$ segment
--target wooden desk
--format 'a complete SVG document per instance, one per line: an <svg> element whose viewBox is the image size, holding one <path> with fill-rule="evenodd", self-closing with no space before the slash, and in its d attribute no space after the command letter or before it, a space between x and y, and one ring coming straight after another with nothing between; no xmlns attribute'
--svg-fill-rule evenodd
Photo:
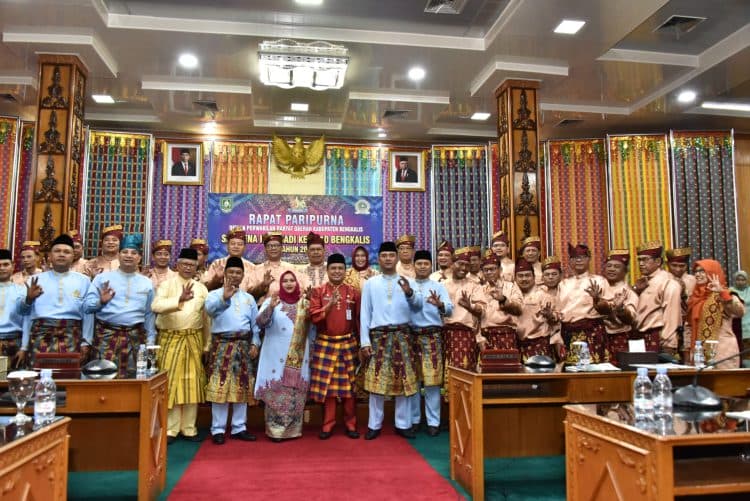
<svg viewBox="0 0 750 501"><path fill-rule="evenodd" d="M69 461L70 471L138 470L138 500L156 500L165 486L166 476L167 380L165 372L146 379L80 380L56 380L58 391L66 390L66 403L57 409L57 414L72 417ZM1 408L0 413L13 414L16 410L9 408ZM7 391L7 383L0 380L0 392Z"/></svg>
<svg viewBox="0 0 750 501"><path fill-rule="evenodd" d="M661 435L637 429L622 422L616 411L607 413L595 405L565 405L567 499L571 501L652 500L672 500L675 496L694 495L712 495L750 492L750 464L739 459L739 449L750 443L750 433L733 431L709 432L699 424L698 431L690 423L674 418L675 428L680 427L677 435ZM621 410L633 407L627 403Z"/></svg>
<svg viewBox="0 0 750 501"><path fill-rule="evenodd" d="M547 455L562 455L565 450L563 405L577 403L619 402L631 400L634 372L578 373L530 373L480 374L449 367L450 461L451 477L464 487L476 501L484 500L484 458ZM750 386L750 369L710 370L702 373L700 383L721 395L730 396L745 396ZM690 384L695 372L691 370L669 372L674 386Z"/></svg>
<svg viewBox="0 0 750 501"><path fill-rule="evenodd" d="M28 434L0 447L0 499L16 500L29 499L56 501L64 501L67 497L68 450L69 441L68 429L71 419L65 418Z"/></svg>

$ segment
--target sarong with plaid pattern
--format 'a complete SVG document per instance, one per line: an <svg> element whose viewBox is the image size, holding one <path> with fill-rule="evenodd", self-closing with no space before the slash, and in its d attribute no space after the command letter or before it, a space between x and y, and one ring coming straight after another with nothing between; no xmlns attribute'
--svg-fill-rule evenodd
<svg viewBox="0 0 750 501"><path fill-rule="evenodd" d="M605 359L605 337L606 335L604 323L601 319L586 319L568 323L563 323L561 327L561 333L565 344L566 354L565 365L576 365L578 361L577 356L571 348L572 343L579 341L583 341L587 342L588 347L592 363L602 363Z"/></svg>
<svg viewBox="0 0 750 501"><path fill-rule="evenodd" d="M327 397L354 398L354 388L357 354L358 350L356 341L351 334L336 336L329 336L319 333L316 337L311 355L310 370L310 381L309 398L318 403L323 403Z"/></svg>
<svg viewBox="0 0 750 501"><path fill-rule="evenodd" d="M69 319L47 319L39 318L32 321L30 334L31 354L30 367L34 365L36 353L69 353L80 352L81 344L81 330L82 324L81 320Z"/></svg>
<svg viewBox="0 0 750 501"><path fill-rule="evenodd" d="M124 326L112 324L96 319L95 324L93 342L93 347L98 353L100 358L115 362L118 367L118 377L126 377L129 370L133 374L136 370L136 361L139 345L146 343L146 333L142 323L131 326Z"/></svg>
<svg viewBox="0 0 750 501"><path fill-rule="evenodd" d="M255 361L250 358L250 334L245 332L236 332L234 333L213 334L212 339L207 369L208 375L208 383L206 387L206 400L210 402L223 403L256 403L253 394L255 383Z"/></svg>
<svg viewBox="0 0 750 501"><path fill-rule="evenodd" d="M368 362L365 375L365 390L376 394L388 396L409 396L417 393L417 377L414 369L410 335L411 331L408 324L394 325L370 329L370 336L372 348L372 355Z"/></svg>
<svg viewBox="0 0 750 501"><path fill-rule="evenodd" d="M418 379L425 387L432 386L439 386L443 384L444 374L445 370L444 365L444 356L441 326L432 326L428 327L412 327L412 347L414 358L414 364L417 374Z"/></svg>
<svg viewBox="0 0 750 501"><path fill-rule="evenodd" d="M11 333L3 333L0 339L0 355L7 356L8 358L8 369L13 370L19 368L17 362L14 358L20 347L22 339L22 332Z"/></svg>

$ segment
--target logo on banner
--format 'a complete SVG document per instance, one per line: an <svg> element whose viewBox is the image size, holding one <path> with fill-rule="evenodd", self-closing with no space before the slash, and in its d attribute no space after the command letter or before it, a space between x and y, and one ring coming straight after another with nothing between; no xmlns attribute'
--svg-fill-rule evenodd
<svg viewBox="0 0 750 501"><path fill-rule="evenodd" d="M303 199L298 198L300 197L296 197L290 201L290 208L289 213L307 213L308 211L307 202Z"/></svg>
<svg viewBox="0 0 750 501"><path fill-rule="evenodd" d="M369 215L371 206L369 202L363 199L359 199L355 204L355 214L360 215L360 214L365 215Z"/></svg>
<svg viewBox="0 0 750 501"><path fill-rule="evenodd" d="M223 197L220 199L219 206L220 210L224 213L229 213L232 211L233 207L233 202L232 197Z"/></svg>

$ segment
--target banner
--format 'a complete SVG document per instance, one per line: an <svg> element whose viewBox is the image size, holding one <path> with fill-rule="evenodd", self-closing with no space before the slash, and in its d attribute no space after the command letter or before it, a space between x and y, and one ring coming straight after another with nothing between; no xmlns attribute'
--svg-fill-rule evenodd
<svg viewBox="0 0 750 501"><path fill-rule="evenodd" d="M306 251L306 238L310 231L320 234L326 242L326 254L342 253L349 263L354 248L361 245L367 249L372 264L377 264L377 251L382 239L382 197L333 196L313 195L249 195L209 193L208 198L208 216L209 262L227 255L225 234L232 228L241 228L246 231L248 245L244 257L257 264L265 259L261 236L268 231L281 231L284 235L283 260L294 264L307 262Z"/></svg>

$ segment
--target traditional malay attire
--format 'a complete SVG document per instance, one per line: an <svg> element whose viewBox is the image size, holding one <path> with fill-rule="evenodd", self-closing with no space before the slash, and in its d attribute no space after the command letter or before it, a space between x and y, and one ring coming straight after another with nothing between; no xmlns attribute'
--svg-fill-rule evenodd
<svg viewBox="0 0 750 501"><path fill-rule="evenodd" d="M15 358L22 342L23 314L28 307L25 303L26 291L25 287L14 283L10 279L0 283L0 354L8 357L9 366L10 370L19 368ZM0 261L12 261L12 255L9 249L0 249Z"/></svg>
<svg viewBox="0 0 750 501"><path fill-rule="evenodd" d="M635 319L638 302L638 296L624 280L615 283L611 283L605 279L606 285L602 290L601 300L609 303L611 312L603 317L606 335L605 340L605 361L618 365L617 353L629 351L628 341L632 336L633 327L631 322L623 321L623 316L630 319ZM628 269L630 252L628 249L612 249L608 253L606 262L613 261L619 261ZM615 303L621 303L623 314L618 315Z"/></svg>
<svg viewBox="0 0 750 501"><path fill-rule="evenodd" d="M451 255L451 262L446 269L439 269L431 274L428 279L438 282L443 282L452 276L452 256L455 250L450 242L443 240L439 245L437 249L438 256L443 251L449 252Z"/></svg>
<svg viewBox="0 0 750 501"><path fill-rule="evenodd" d="M211 402L212 416L211 432L214 443L223 444L230 403L232 407L231 438L254 442L255 436L247 432L246 425L247 406L256 402L253 396L255 381L255 363L250 354L251 346L260 347L259 329L256 323L258 311L255 299L239 287L227 302L224 298L224 286L207 294L205 305L206 312L212 319L210 352L207 366L208 382L206 389L206 401ZM233 268L243 269L243 261L238 257L231 256L226 261L226 269Z"/></svg>
<svg viewBox="0 0 750 501"><path fill-rule="evenodd" d="M196 422L198 404L205 400L205 375L202 365L201 356L203 348L204 305L208 292L204 285L192 279L185 279L179 274L163 282L156 292L152 305L153 312L157 314L156 325L158 330L159 358L160 366L166 371L169 385L168 396L168 442L173 442L178 433L182 433L185 438L192 441L198 441ZM178 260L186 260L197 261L197 252L193 249L181 249ZM180 302L183 289L187 284L192 284L193 297L187 301Z"/></svg>
<svg viewBox="0 0 750 501"><path fill-rule="evenodd" d="M344 409L344 421L348 437L358 438L355 403L355 376L357 363L358 345L355 335L359 327L359 317L361 297L359 291L351 285L344 283L337 285L327 282L313 289L310 305L311 320L315 324L317 333L313 344L310 367L310 385L309 396L311 400L323 404L323 421L321 439L329 438L335 424L337 398L342 401ZM338 264L345 264L345 257L339 253L328 256L327 265ZM336 304L327 311L327 305L333 300L334 292L338 290L339 298Z"/></svg>
<svg viewBox="0 0 750 501"><path fill-rule="evenodd" d="M542 274L541 251L541 238L538 236L531 236L522 240L522 244L519 250L519 259L523 257L523 252L526 247L535 247L539 252L539 259L533 263L531 263L533 267L535 276L535 281L538 286L543 284Z"/></svg>
<svg viewBox="0 0 750 501"><path fill-rule="evenodd" d="M413 278L417 275L414 269L414 259L409 263L404 263L399 259L396 266L396 274L406 277ZM415 247L416 237L413 235L402 235L395 241L397 249L403 245L409 247L413 250Z"/></svg>
<svg viewBox="0 0 750 501"><path fill-rule="evenodd" d="M261 306L257 321L258 325L265 330L265 335L259 361L255 390L255 398L265 403L265 434L274 441L299 437L302 433L303 418L310 378L310 339L311 331L308 315L309 301L303 296L296 276L291 269L282 272L277 284L280 301L275 307L271 307L272 298L266 299ZM287 274L293 276L297 283L293 292L287 292L281 286L281 282Z"/></svg>
<svg viewBox="0 0 750 501"><path fill-rule="evenodd" d="M515 279L515 262L507 255L502 257L496 254L498 261L498 265L500 268L500 278L507 282L513 282ZM492 235L491 245L497 242L503 242L510 249L509 239L507 234L501 230Z"/></svg>
<svg viewBox="0 0 750 501"><path fill-rule="evenodd" d="M688 299L691 295L696 285L696 281L695 277L686 271L681 277L677 277L667 269L668 273L680 284L681 290L682 333L682 342L679 343L680 349L687 348L687 352L691 350L694 343L692 342L691 325L687 316ZM691 246L666 250L665 255L668 263L684 263L687 267L692 251Z"/></svg>
<svg viewBox="0 0 750 501"><path fill-rule="evenodd" d="M151 309L154 293L154 289L149 279L136 272L127 273L119 269L102 273L94 278L84 301L85 313L94 315L94 334L92 346L98 353L99 357L116 363L118 367L118 377L126 377L129 372L134 373L136 369L137 355L140 344L154 344L156 340L155 317ZM121 241L120 249L132 249L142 253L142 235L126 235ZM116 293L106 304L101 304L100 291L106 282Z"/></svg>
<svg viewBox="0 0 750 501"><path fill-rule="evenodd" d="M104 255L100 255L88 261L86 270L86 274L91 278L92 278L101 272L112 271L119 268L119 260L116 254L113 258ZM120 224L116 224L103 228L101 235L101 240L110 235L115 236L118 240L118 246L123 237L123 226Z"/></svg>
<svg viewBox="0 0 750 501"><path fill-rule="evenodd" d="M344 282L354 287L360 292L364 283L364 282L370 278L377 275L379 273L371 267L369 263L369 254L366 248L362 246L357 246L352 253L352 265L347 271L345 277ZM364 266L356 265L355 256L358 250L362 250L368 258Z"/></svg>
<svg viewBox="0 0 750 501"><path fill-rule="evenodd" d="M494 349L517 349L517 338L516 329L517 315L509 313L508 310L521 311L523 298L520 290L514 282L508 282L501 279L493 284L487 283L480 287L480 292L478 296L478 301L482 306L482 314L480 322L482 340L487 342L487 348ZM498 264L495 255L491 252L483 259L483 266L487 264ZM504 301L499 302L490 295L494 291L501 292Z"/></svg>
<svg viewBox="0 0 750 501"><path fill-rule="evenodd" d="M209 265L206 272L201 279L201 283L207 285L214 281L219 277L222 277L229 255L215 260ZM231 229L227 234L227 242L233 239L237 239L242 240L243 243L246 243L246 232L241 229ZM243 257L241 257L243 263L244 275L244 279L247 280L250 275L257 266ZM194 246L191 244L191 248L198 250L199 243Z"/></svg>
<svg viewBox="0 0 750 501"><path fill-rule="evenodd" d="M573 365L577 364L577 356L571 349L572 343L578 341L587 341L592 363L600 363L604 361L605 353L605 330L602 315L596 311L592 296L586 291L593 283L603 290L606 286L606 280L602 277L585 271L562 280L559 286L559 303L562 323L561 331L567 353L566 364ZM579 244L574 247L569 242L568 251L570 260L580 255L590 257L590 249L585 245Z"/></svg>
<svg viewBox="0 0 750 501"><path fill-rule="evenodd" d="M38 274L35 278L44 292L33 301L32 305L26 312L29 316L24 320L23 336L21 346L22 350L31 350L30 366L33 366L37 353L55 352L80 352L82 343L90 345L93 339L93 318L83 310L84 298L90 286L89 278L72 270L61 273L51 270ZM73 248L73 240L67 235L60 235L52 242L51 249L60 244Z"/></svg>
<svg viewBox="0 0 750 501"><path fill-rule="evenodd" d="M478 261L481 268L481 246L469 246L469 264L471 268L473 262ZM469 280L475 283L480 285L484 283L484 279L481 270L474 272L470 269L466 276Z"/></svg>
<svg viewBox="0 0 750 501"><path fill-rule="evenodd" d="M379 436L383 421L383 408L385 396L395 396L395 421L396 431L403 436L412 437L410 409L408 398L417 391L417 380L412 352L409 323L412 312L419 311L422 306L422 298L414 292L408 298L399 284L400 276L397 272L391 275L379 275L368 280L362 290L360 318L360 344L362 348L371 347L372 355L366 365L365 380L365 390L370 391L368 431L365 439L371 440ZM382 242L378 252L398 252L394 242ZM414 279L406 278L413 292L416 286Z"/></svg>
<svg viewBox="0 0 750 501"><path fill-rule="evenodd" d="M328 281L327 272L326 273L327 267L325 261L318 265L307 264L300 269L301 274L304 278L306 285L314 287L317 287ZM325 249L325 244L323 238L319 235L313 232L309 232L307 239L307 245L322 245Z"/></svg>
<svg viewBox="0 0 750 501"><path fill-rule="evenodd" d="M556 352L552 349L553 345L564 345L560 331L560 313L555 309L556 299L540 287L536 285L526 292L522 292L522 314L516 318L516 331L518 339L518 348L524 362L529 358L536 355L543 355L556 359ZM518 267L514 267L514 272L532 271L532 265L524 259L519 259ZM547 319L539 313L548 305L552 306L554 320Z"/></svg>
<svg viewBox="0 0 750 501"><path fill-rule="evenodd" d="M24 269L11 275L11 281L16 284L23 286L27 282L30 277L37 275L45 271L37 266L31 273L28 272ZM39 251L41 244L37 241L26 241L22 243L21 251L33 251L39 260Z"/></svg>
<svg viewBox="0 0 750 501"><path fill-rule="evenodd" d="M708 340L719 342L713 359L718 360L739 353L739 346L732 329L732 319L742 317L745 312L745 307L739 297L731 293L727 287L726 277L720 263L712 259L697 260L693 265L693 271L699 267L704 270L709 281L713 276L717 276L722 289L719 293L712 291L708 288L710 282L696 285L688 301L688 317L694 337L691 348L691 355L695 347L695 341L700 340L705 348ZM737 357L718 364L717 368L724 369L739 368L741 360Z"/></svg>
<svg viewBox="0 0 750 501"><path fill-rule="evenodd" d="M191 239L189 247L196 250L200 254L204 256L203 262L199 259L199 264L196 270L195 280L205 283L204 279L207 273L206 261L209 251L209 247L206 239L200 238ZM244 268L244 261L243 266Z"/></svg>
<svg viewBox="0 0 750 501"><path fill-rule="evenodd" d="M659 268L644 278L648 279L648 286L640 293L636 313L636 324L633 339L644 339L647 351L666 351L676 354L678 349L678 328L682 325L681 300L681 288L678 282L665 269ZM648 256L661 259L663 251L662 243L656 241L643 244L637 248L637 255L642 256Z"/></svg>
<svg viewBox="0 0 750 501"><path fill-rule="evenodd" d="M89 261L82 256L74 261L71 267L71 270L80 273L85 274L88 266ZM75 244L82 245L82 238L80 232L76 229L72 229L68 231L68 235L72 238Z"/></svg>
<svg viewBox="0 0 750 501"><path fill-rule="evenodd" d="M545 258L542 262L542 273L549 269L556 269L562 277L562 264L560 258L556 256L552 255ZM538 286L543 290L553 297L555 301L555 307L559 310L558 298L559 292L559 281L558 285L551 289L546 285Z"/></svg>
<svg viewBox="0 0 750 501"><path fill-rule="evenodd" d="M268 297L279 292L279 287L281 275L286 271L290 271L294 273L297 280L300 284L300 288L304 290L305 286L305 281L293 265L282 260L276 261L271 261L267 260L255 266L250 272L246 274L241 286L252 293L257 298ZM262 242L265 247L272 242L277 242L283 245L283 233L276 231L266 232L262 237ZM271 273L272 281L269 285L267 290L259 290L262 284L267 270ZM255 291L259 291L258 295Z"/></svg>
<svg viewBox="0 0 750 501"><path fill-rule="evenodd" d="M169 266L161 270L152 265L144 274L149 278L152 283L154 291L158 289L159 285L168 279L177 275L177 272L169 268ZM155 242L152 251L152 255L157 251L162 249L167 251L171 254L173 244L171 240L162 239Z"/></svg>
<svg viewBox="0 0 750 501"><path fill-rule="evenodd" d="M446 373L444 377L444 384L447 384L447 365L472 371L476 371L477 359L477 344L481 337L478 331L479 321L473 314L459 304L462 292L466 292L472 303L478 302L481 297L481 287L475 282L466 277L458 280L454 275L444 283L453 307L452 314L444 316L444 325L443 334L445 357ZM468 247L456 249L455 256L455 261L463 261L468 264L470 251Z"/></svg>
<svg viewBox="0 0 750 501"><path fill-rule="evenodd" d="M413 334L412 339L412 345L418 381L424 388L425 412L429 435L434 436L439 432L441 405L440 390L443 385L445 372L443 342L442 337L443 317L452 314L453 305L447 291L442 283L429 279L415 279L415 293L421 297L423 307L418 311L412 311L410 323ZM411 422L413 426L418 426L421 421L421 396L419 390L408 399L411 411ZM442 303L442 309L428 302L432 291L437 293ZM425 250L415 252L415 260L431 260L430 252Z"/></svg>

